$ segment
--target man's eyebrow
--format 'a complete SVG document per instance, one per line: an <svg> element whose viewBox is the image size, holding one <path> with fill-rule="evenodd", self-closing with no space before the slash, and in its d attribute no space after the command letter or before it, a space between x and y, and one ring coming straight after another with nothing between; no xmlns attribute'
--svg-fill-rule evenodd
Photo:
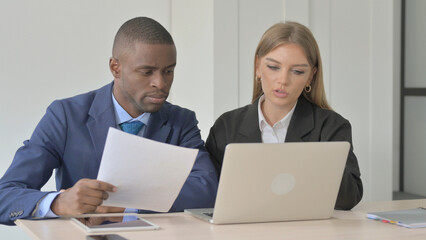
<svg viewBox="0 0 426 240"><path fill-rule="evenodd" d="M157 69L157 67L148 65L143 65L136 67L136 69Z"/></svg>
<svg viewBox="0 0 426 240"><path fill-rule="evenodd" d="M172 64L165 67L165 68L169 68L174 67L176 66L176 62Z"/></svg>
<svg viewBox="0 0 426 240"><path fill-rule="evenodd" d="M152 69L150 70L154 69L158 69L158 67L154 66L146 65L142 65L135 68L138 69ZM176 65L176 63L174 63L172 64L167 66L164 68L169 68L177 66Z"/></svg>

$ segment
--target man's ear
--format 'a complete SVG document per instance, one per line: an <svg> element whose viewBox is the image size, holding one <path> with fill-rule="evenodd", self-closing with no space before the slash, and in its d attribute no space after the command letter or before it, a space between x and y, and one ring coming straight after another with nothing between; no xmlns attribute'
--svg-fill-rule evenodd
<svg viewBox="0 0 426 240"><path fill-rule="evenodd" d="M119 60L113 57L111 57L109 63L110 70L115 79L118 78L120 78L121 72L121 66Z"/></svg>

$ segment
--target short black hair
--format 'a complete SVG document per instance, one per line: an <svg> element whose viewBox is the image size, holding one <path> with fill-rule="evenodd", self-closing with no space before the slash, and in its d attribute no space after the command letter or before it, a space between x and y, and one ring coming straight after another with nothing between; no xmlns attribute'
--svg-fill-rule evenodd
<svg viewBox="0 0 426 240"><path fill-rule="evenodd" d="M118 54L119 48L127 48L131 46L135 42L141 42L149 44L161 44L174 45L173 39L168 31L159 23L153 19L146 17L136 17L125 22L119 29L115 37L113 45L113 55Z"/></svg>

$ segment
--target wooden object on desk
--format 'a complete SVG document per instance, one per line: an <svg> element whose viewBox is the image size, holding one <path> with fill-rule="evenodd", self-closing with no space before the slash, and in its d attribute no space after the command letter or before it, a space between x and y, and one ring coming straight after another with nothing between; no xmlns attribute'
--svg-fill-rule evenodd
<svg viewBox="0 0 426 240"><path fill-rule="evenodd" d="M273 239L384 239L425 239L426 233L426 228L418 229L409 229L391 224L387 224L365 218L367 212L374 211L384 211L406 209L422 206L426 206L426 199L421 200L411 200L380 202L361 203L351 211L335 211L331 219L323 220L301 221L262 223L245 224L213 225L183 213L159 214L144 214L142 217L160 226L160 230L147 231L123 232L117 233L128 239L183 239L187 240L196 239L222 240L233 239L260 239L264 240ZM34 239L85 239L86 233L67 219L57 219L53 220L16 220L17 225L24 230Z"/></svg>

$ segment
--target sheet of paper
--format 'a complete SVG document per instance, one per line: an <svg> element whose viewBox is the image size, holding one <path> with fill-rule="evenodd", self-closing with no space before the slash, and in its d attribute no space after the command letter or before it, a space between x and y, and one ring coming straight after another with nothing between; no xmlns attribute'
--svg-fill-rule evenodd
<svg viewBox="0 0 426 240"><path fill-rule="evenodd" d="M102 205L149 210L160 212L168 212L177 197L193 166L199 149L191 149L158 142L134 135L129 134L110 127L108 134L98 174L98 180L104 181L114 185L119 189L114 193L109 193L109 198L104 201Z"/></svg>

